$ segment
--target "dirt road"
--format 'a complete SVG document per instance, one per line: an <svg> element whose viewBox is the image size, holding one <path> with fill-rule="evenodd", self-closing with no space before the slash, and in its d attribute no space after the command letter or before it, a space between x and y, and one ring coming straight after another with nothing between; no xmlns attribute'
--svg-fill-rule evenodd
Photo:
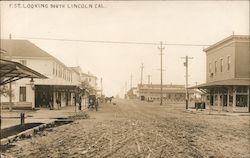
<svg viewBox="0 0 250 158"><path fill-rule="evenodd" d="M161 106L150 103L143 103L138 101L120 100L115 100L117 105L107 104L101 105L98 112L93 111L89 111L90 119L79 120L71 124L64 125L59 127L44 131L42 135L14 143L15 146L6 151L3 155L7 157L65 157L92 157L96 158L101 157L111 157L115 158L130 157L144 157L148 158L157 157L162 157L166 158L171 157L198 157L230 157L235 158L250 157L249 116L226 116L189 113L184 110L185 105L167 105Z"/></svg>

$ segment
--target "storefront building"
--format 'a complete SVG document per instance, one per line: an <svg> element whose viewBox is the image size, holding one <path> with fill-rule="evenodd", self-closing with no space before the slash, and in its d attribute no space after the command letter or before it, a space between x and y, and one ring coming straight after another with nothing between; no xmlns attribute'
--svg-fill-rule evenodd
<svg viewBox="0 0 250 158"><path fill-rule="evenodd" d="M249 94L250 88L250 40L249 36L239 35L233 35L203 50L206 54L206 63L207 61L206 70L206 78L207 82L203 84L197 86L192 88L197 88L201 90L205 93L206 98L205 98L208 108L217 110L221 111L242 112L250 112L249 104L250 104Z"/></svg>
<svg viewBox="0 0 250 158"><path fill-rule="evenodd" d="M76 105L77 102L79 102L80 95L83 95L84 89L80 88L80 73L73 70L54 57L27 40L1 40L1 48L8 51L5 53L6 59L17 62L34 70L42 74L48 78L44 79L32 79L32 86L30 79L23 79L19 81L12 83L13 95L13 101L18 105L26 105L32 108L48 108L59 109L66 106L72 105ZM4 102L8 102L8 97L2 96L1 101Z"/></svg>

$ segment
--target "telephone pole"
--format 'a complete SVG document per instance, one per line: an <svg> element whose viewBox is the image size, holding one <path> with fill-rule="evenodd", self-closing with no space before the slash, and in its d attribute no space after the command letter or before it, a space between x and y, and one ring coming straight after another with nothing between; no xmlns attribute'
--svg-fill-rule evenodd
<svg viewBox="0 0 250 158"><path fill-rule="evenodd" d="M132 89L133 84L132 86L132 81L133 77L131 72L130 81L130 89Z"/></svg>
<svg viewBox="0 0 250 158"><path fill-rule="evenodd" d="M101 99L102 97L103 89L102 82L102 78L100 79L101 89Z"/></svg>
<svg viewBox="0 0 250 158"><path fill-rule="evenodd" d="M9 111L12 111L12 84L10 81L9 86ZM10 56L10 60L12 60L12 45L11 41L10 41L9 50ZM13 40L12 39L12 36L13 35L9 34L9 40Z"/></svg>
<svg viewBox="0 0 250 158"><path fill-rule="evenodd" d="M147 75L148 79L148 84L149 86L150 82L151 75Z"/></svg>
<svg viewBox="0 0 250 158"><path fill-rule="evenodd" d="M161 41L160 43L160 47L157 48L160 50L160 64L161 78L160 94L160 105L162 105L163 94L162 89L163 80L162 75L163 77L162 73L163 69L162 68L162 58L163 52L162 54L163 49L164 49L166 48L161 45L163 45Z"/></svg>
<svg viewBox="0 0 250 158"><path fill-rule="evenodd" d="M125 82L125 99L127 99L127 82Z"/></svg>
<svg viewBox="0 0 250 158"><path fill-rule="evenodd" d="M143 81L143 68L144 70L143 62L140 67L141 69L141 82L140 83L142 87Z"/></svg>
<svg viewBox="0 0 250 158"><path fill-rule="evenodd" d="M185 59L184 65L186 68L186 76L185 74L186 82L186 86L185 84L186 92L186 109L188 109L189 94L188 91L188 76L189 78L188 73L188 63L189 59L193 59L193 57L189 57L188 56L184 57L181 57L181 59Z"/></svg>

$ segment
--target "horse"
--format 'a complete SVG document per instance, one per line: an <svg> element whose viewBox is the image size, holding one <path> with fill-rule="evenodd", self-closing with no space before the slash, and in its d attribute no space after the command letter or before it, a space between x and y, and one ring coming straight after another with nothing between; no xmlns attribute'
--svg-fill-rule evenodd
<svg viewBox="0 0 250 158"><path fill-rule="evenodd" d="M110 97L105 97L105 103L107 103L109 101L111 103L113 98L115 97L112 96Z"/></svg>

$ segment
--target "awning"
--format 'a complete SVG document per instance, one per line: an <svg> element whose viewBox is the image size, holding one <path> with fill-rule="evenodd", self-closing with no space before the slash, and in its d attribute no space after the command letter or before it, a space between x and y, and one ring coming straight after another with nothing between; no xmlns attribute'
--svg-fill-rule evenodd
<svg viewBox="0 0 250 158"><path fill-rule="evenodd" d="M23 78L39 78L46 79L47 77L43 75L38 72L31 69L17 62L1 59L0 60L0 77L1 75L0 81L0 85L3 85L12 82L16 81Z"/></svg>
<svg viewBox="0 0 250 158"><path fill-rule="evenodd" d="M237 79L231 79L218 81L210 82L206 83L191 87L188 88L191 89L203 89L215 87L231 86L250 86L250 78L248 79L249 78L243 79L239 79L235 78Z"/></svg>

